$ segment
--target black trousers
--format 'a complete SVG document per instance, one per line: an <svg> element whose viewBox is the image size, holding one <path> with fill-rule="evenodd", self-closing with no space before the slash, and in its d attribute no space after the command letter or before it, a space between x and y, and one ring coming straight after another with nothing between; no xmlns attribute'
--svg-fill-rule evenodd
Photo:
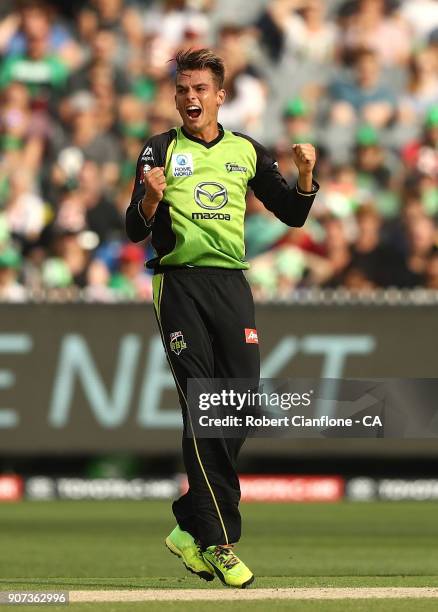
<svg viewBox="0 0 438 612"><path fill-rule="evenodd" d="M235 543L239 540L241 533L241 519L239 511L240 487L236 469L236 460L245 438L202 438L186 435L190 424L190 416L187 412L187 378L250 378L258 381L260 371L259 344L250 341L254 334L248 338L248 330L255 329L254 306L251 291L242 271L213 268L189 268L167 271L154 275L154 305L166 354L177 385L183 416L185 434L182 441L183 457L189 484L189 491L174 502L172 508L178 524L183 530L187 531L204 546Z"/></svg>

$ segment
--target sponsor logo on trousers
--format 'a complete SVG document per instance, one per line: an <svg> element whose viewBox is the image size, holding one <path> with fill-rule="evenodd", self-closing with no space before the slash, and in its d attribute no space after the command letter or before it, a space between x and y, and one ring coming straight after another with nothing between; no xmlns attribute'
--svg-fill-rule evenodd
<svg viewBox="0 0 438 612"><path fill-rule="evenodd" d="M257 329L245 328L245 335L246 343L251 343L258 344L258 338Z"/></svg>
<svg viewBox="0 0 438 612"><path fill-rule="evenodd" d="M181 331L177 331L170 334L170 347L173 352L178 356L183 350L187 348L187 345L184 339L183 333Z"/></svg>

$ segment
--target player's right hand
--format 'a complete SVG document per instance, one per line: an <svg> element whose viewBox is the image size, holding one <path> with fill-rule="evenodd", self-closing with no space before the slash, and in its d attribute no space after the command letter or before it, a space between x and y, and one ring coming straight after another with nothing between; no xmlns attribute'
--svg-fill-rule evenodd
<svg viewBox="0 0 438 612"><path fill-rule="evenodd" d="M162 200L164 192L167 186L163 167L156 167L148 170L144 169L143 174L144 178L145 194L144 202L152 204L152 203L157 204Z"/></svg>

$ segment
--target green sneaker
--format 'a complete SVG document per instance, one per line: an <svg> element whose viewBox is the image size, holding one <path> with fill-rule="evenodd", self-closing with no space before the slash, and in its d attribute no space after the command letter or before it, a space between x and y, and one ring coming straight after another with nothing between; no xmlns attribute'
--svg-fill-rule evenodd
<svg viewBox="0 0 438 612"><path fill-rule="evenodd" d="M236 556L230 546L209 546L202 554L204 559L217 575L224 585L239 588L245 588L251 584L254 580L254 575L244 563Z"/></svg>
<svg viewBox="0 0 438 612"><path fill-rule="evenodd" d="M166 539L165 543L167 547L172 553L181 558L186 569L207 581L212 581L214 578L214 571L204 562L199 543L198 544L189 532L184 531L177 525Z"/></svg>

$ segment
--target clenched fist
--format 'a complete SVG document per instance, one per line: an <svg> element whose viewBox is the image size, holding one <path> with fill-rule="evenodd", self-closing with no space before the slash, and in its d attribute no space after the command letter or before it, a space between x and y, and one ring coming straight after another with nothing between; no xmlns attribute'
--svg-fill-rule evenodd
<svg viewBox="0 0 438 612"><path fill-rule="evenodd" d="M304 143L302 144L294 144L292 148L292 158L299 172L298 183L300 188L306 191L312 191L312 174L316 159L316 152L314 146L309 143Z"/></svg>
<svg viewBox="0 0 438 612"><path fill-rule="evenodd" d="M150 169L146 169L146 166L143 173L144 178L145 194L142 204L143 211L147 219L150 219L155 213L159 203L162 200L164 192L167 186L163 167L157 167Z"/></svg>
<svg viewBox="0 0 438 612"><path fill-rule="evenodd" d="M316 153L315 149L313 145L309 143L302 144L294 144L292 148L292 158L298 169L301 174L312 173L316 160Z"/></svg>

